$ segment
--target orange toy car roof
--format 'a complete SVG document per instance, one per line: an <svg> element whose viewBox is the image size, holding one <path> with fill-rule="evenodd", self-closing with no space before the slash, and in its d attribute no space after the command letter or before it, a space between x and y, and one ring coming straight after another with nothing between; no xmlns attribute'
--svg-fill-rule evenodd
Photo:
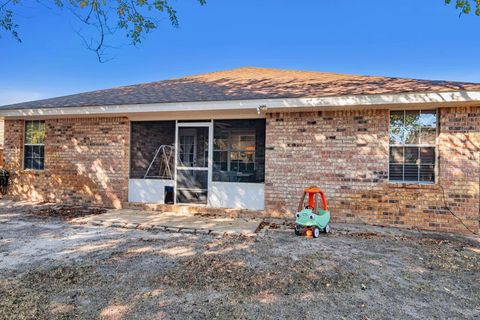
<svg viewBox="0 0 480 320"><path fill-rule="evenodd" d="M309 193L318 193L322 191L320 188L316 187L311 187L304 189L304 192Z"/></svg>

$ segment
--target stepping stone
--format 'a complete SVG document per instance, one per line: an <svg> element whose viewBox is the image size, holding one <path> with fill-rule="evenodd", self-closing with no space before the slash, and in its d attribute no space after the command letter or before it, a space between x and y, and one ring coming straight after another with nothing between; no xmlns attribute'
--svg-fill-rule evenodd
<svg viewBox="0 0 480 320"><path fill-rule="evenodd" d="M125 223L119 222L115 222L110 226L115 227L123 228L125 227Z"/></svg>
<svg viewBox="0 0 480 320"><path fill-rule="evenodd" d="M140 224L138 227L138 229L145 230L149 230L153 228L154 227L150 224L146 223L144 224Z"/></svg>

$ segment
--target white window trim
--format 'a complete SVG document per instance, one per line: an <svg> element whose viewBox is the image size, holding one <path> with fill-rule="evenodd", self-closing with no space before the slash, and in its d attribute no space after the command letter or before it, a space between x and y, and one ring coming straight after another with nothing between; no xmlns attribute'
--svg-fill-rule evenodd
<svg viewBox="0 0 480 320"><path fill-rule="evenodd" d="M405 116L407 111L416 111L418 110L404 109L390 109L388 116L388 160L387 179L389 184L393 184L428 185L436 185L438 182L438 163L439 157L438 150L439 128L439 108L433 109L418 109L419 112L426 111L431 111L435 110L436 114L436 128L435 143L434 145L426 144L412 144L390 145L390 115L392 111L403 111ZM403 180L390 180L390 165L391 147L419 147L417 148L426 147L434 147L434 156L435 160L434 169L434 182L425 181L421 181L418 175L418 181L404 180L405 175L404 170L405 163L403 163ZM418 174L420 176L420 169Z"/></svg>

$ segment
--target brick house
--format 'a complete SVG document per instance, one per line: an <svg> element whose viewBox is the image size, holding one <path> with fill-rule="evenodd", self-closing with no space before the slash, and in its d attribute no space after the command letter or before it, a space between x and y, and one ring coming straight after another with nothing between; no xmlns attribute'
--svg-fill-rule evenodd
<svg viewBox="0 0 480 320"><path fill-rule="evenodd" d="M422 80L255 68L249 67L182 78L110 89L0 107L0 116L5 120L4 165L12 174L9 197L20 199L83 203L112 207L133 206L140 203L162 206L165 201L176 203L170 209L185 205L189 208L225 208L257 211L258 215L291 216L297 205L301 190L308 185L318 185L325 190L334 220L457 232L467 232L462 223L450 213L455 213L469 228L478 232L480 211L480 84Z"/></svg>

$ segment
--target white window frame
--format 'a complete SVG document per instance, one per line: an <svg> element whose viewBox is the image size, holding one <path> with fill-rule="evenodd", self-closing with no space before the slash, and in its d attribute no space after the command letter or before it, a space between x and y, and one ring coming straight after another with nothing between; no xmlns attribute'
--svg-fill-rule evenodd
<svg viewBox="0 0 480 320"><path fill-rule="evenodd" d="M388 117L388 163L387 178L389 183L394 184L425 184L430 185L437 184L438 178L438 161L439 157L438 152L438 146L439 124L439 109L435 108L436 109L393 109L389 110ZM405 119L407 111L419 111L420 113L430 111L435 111L436 120L435 141L435 145L427 144L402 144L394 145L390 144L390 126L391 112L397 112L402 110L404 113L404 119ZM420 181L420 167L418 173L418 177L417 181L405 180L405 162L402 163L403 169L403 175L402 180L390 180L390 170L391 148L393 147L400 147L404 148L409 147L415 147L419 149L419 158L420 156L420 148L425 147L434 148L434 156L435 160L434 169L434 178L433 182L427 181Z"/></svg>
<svg viewBox="0 0 480 320"><path fill-rule="evenodd" d="M35 144L27 143L26 140L27 127L27 123L32 122L30 123L37 122L39 123L42 122L44 123L44 130L46 130L46 124L44 120L25 120L24 122L23 135L23 147L22 162L22 166L23 170L32 171L44 171L45 169L45 141L41 144ZM25 158L26 152L26 147L28 146L42 146L44 147L43 168L43 169L26 168L26 162L25 164L26 156Z"/></svg>

